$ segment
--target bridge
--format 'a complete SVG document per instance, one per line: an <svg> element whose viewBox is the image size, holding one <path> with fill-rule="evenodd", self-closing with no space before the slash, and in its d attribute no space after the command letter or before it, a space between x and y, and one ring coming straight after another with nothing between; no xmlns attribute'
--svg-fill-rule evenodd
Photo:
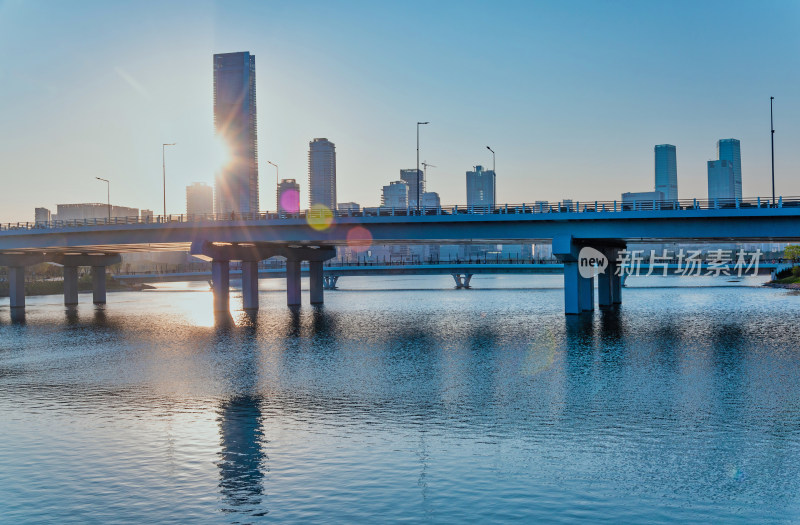
<svg viewBox="0 0 800 525"><path fill-rule="evenodd" d="M504 274L525 275L563 274L565 264L558 262L488 262L482 263L446 261L419 263L402 263L366 262L350 263L339 261L332 264L323 264L323 289L328 290L336 289L340 277L356 276L449 275L453 278L456 288L470 288L471 278L476 275L500 275ZM117 281L132 284L167 282L211 281L211 271L193 271L119 273L112 276ZM664 265L654 265L644 262L638 265L640 275L686 275L687 266L674 260ZM277 264L258 268L258 279L282 279L286 277L285 265ZM760 263L755 274L768 275L787 266L783 263L768 262ZM716 266L702 261L693 270L692 275L708 275L714 273ZM720 266L720 276L737 276L737 270L733 262ZM231 279L241 278L242 271L233 267L230 271ZM301 268L301 276L309 277L309 268L304 264Z"/></svg>
<svg viewBox="0 0 800 525"><path fill-rule="evenodd" d="M95 303L105 303L105 267L119 261L119 253L168 250L189 250L193 255L211 262L215 311L229 311L230 261L240 261L244 308L257 309L258 262L277 256L286 258L287 304L300 305L301 262L307 261L312 303L323 303L324 275L323 262L336 256L336 245L364 249L373 244L495 244L552 243L554 255L563 263L566 314L574 314L595 309L594 280L580 275L578 257L582 247L592 247L608 258L609 270L597 276L598 303L601 308L621 303L621 283L616 260L630 242L790 242L800 240L800 197L782 197L774 201L764 198L725 201L689 200L622 203L610 201L510 204L478 207L450 206L421 209L370 208L353 213L315 209L291 214L264 213L223 216L195 216L171 215L145 220L136 217L41 223L0 224L0 264L9 267L10 307L24 308L24 266L46 261L64 265L65 304L77 304L77 266L92 267Z"/></svg>

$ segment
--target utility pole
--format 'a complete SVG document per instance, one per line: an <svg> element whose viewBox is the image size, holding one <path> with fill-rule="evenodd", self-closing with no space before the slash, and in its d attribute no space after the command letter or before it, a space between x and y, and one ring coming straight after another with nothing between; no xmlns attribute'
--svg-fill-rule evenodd
<svg viewBox="0 0 800 525"><path fill-rule="evenodd" d="M419 126L429 124L429 122L417 122L417 128L416 126L417 134L417 150L416 181L416 192L417 212L419 212L420 206L420 193L419 189L421 184L419 169L420 162L419 161Z"/></svg>
<svg viewBox="0 0 800 525"><path fill-rule="evenodd" d="M166 188L165 165L165 146L174 146L178 143L171 143L169 144L162 144L162 169L163 191L163 217L166 217Z"/></svg>
<svg viewBox="0 0 800 525"><path fill-rule="evenodd" d="M770 109L771 131L771 150L772 172L772 196L773 206L775 206L775 181L774 158L774 137L775 129L774 131L773 110L773 103L774 97L770 96Z"/></svg>
<svg viewBox="0 0 800 525"><path fill-rule="evenodd" d="M96 177L96 179L107 183L107 204L108 218L110 221L111 215L110 194L110 181L106 179L98 177Z"/></svg>

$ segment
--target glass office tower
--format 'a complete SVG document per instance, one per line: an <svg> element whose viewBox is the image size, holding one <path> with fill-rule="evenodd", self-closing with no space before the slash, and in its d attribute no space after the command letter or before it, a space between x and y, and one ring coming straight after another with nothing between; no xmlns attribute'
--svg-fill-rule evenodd
<svg viewBox="0 0 800 525"><path fill-rule="evenodd" d="M656 145L654 149L655 153L655 190L663 193L665 200L678 200L678 195L677 174L676 149L675 145L664 144L660 145Z"/></svg>
<svg viewBox="0 0 800 525"><path fill-rule="evenodd" d="M742 181L741 162L740 141L737 139L722 139L717 142L717 147L718 159L729 161L732 165L734 181L734 194L735 198L741 200L742 196Z"/></svg>
<svg viewBox="0 0 800 525"><path fill-rule="evenodd" d="M224 142L229 155L229 160L216 175L215 188L215 208L217 214L242 213L257 213L259 208L257 143L255 57L248 52L215 54L213 58L214 92L214 120L217 137Z"/></svg>

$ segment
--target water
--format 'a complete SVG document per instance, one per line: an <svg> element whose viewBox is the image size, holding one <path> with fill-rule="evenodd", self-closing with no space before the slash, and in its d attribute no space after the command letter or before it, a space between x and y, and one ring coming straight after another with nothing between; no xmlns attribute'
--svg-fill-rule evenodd
<svg viewBox="0 0 800 525"><path fill-rule="evenodd" d="M686 284L686 277L630 281L620 312L599 312L579 318L564 318L559 276L475 276L473 290L453 290L450 277L344 278L339 291L327 293L324 308L288 311L279 281L262 281L261 309L255 319L238 310L240 295L233 293L231 320L213 318L210 295L203 283L164 285L152 292L111 293L105 309L86 304L67 310L56 296L30 298L26 318L12 323L6 298L0 307L0 521L10 523L95 523L422 522L441 523L521 521L616 523L674 522L780 523L800 520L800 351L796 345L800 296L790 291L759 288L757 278L723 287L662 287L666 284Z"/></svg>

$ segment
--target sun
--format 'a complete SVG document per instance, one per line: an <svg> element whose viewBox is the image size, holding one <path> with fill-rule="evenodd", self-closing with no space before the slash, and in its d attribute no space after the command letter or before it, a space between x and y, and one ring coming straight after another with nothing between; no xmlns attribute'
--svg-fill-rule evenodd
<svg viewBox="0 0 800 525"><path fill-rule="evenodd" d="M213 157L212 161L213 161L214 172L217 173L227 167L231 160L231 153L230 148L226 140L222 136L216 135L214 139L214 144L212 153Z"/></svg>

